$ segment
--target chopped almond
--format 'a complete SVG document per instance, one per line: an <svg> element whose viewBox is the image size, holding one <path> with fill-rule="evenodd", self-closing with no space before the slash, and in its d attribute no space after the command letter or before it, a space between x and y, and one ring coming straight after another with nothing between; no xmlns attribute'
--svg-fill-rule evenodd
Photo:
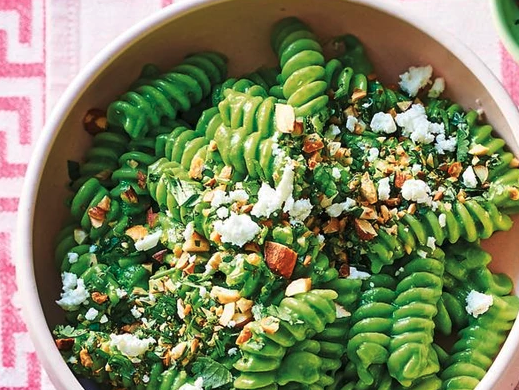
<svg viewBox="0 0 519 390"><path fill-rule="evenodd" d="M351 316L351 313L348 311L342 306L336 303L335 302L336 312L336 317L337 319L349 317Z"/></svg>
<svg viewBox="0 0 519 390"><path fill-rule="evenodd" d="M146 174L140 171L138 171L137 174L137 183L139 188L144 189L146 188L147 179Z"/></svg>
<svg viewBox="0 0 519 390"><path fill-rule="evenodd" d="M487 167L483 165L478 165L473 168L476 176L477 176L481 183L485 183L487 180L489 175L489 171Z"/></svg>
<svg viewBox="0 0 519 390"><path fill-rule="evenodd" d="M394 183L396 188L403 188L403 186L408 177L407 175L401 172L396 172L395 175L395 181Z"/></svg>
<svg viewBox="0 0 519 390"><path fill-rule="evenodd" d="M292 134L294 136L298 136L303 134L304 130L304 123L301 121L297 121L297 119L294 123L294 128Z"/></svg>
<svg viewBox="0 0 519 390"><path fill-rule="evenodd" d="M356 219L355 220L355 229L357 233L358 236L363 240L371 240L378 235L377 233L371 224L371 223L366 220Z"/></svg>
<svg viewBox="0 0 519 390"><path fill-rule="evenodd" d="M194 252L196 253L201 252L205 252L209 251L210 247L209 241L202 236L196 232L194 232L190 239L186 241L183 245L182 249L187 252Z"/></svg>
<svg viewBox="0 0 519 390"><path fill-rule="evenodd" d="M448 173L450 177L458 178L461 173L463 169L461 162L455 162L451 164L448 169Z"/></svg>
<svg viewBox="0 0 519 390"><path fill-rule="evenodd" d="M512 188L509 188L509 197L510 199L515 201L519 200L519 189L514 187L510 187Z"/></svg>
<svg viewBox="0 0 519 390"><path fill-rule="evenodd" d="M93 361L90 355L87 350L88 349L82 349L80 352L80 359L81 365L87 368L89 368L93 366Z"/></svg>
<svg viewBox="0 0 519 390"><path fill-rule="evenodd" d="M221 244L222 243L221 239L221 235L215 231L212 231L210 235L210 240L215 243L217 244Z"/></svg>
<svg viewBox="0 0 519 390"><path fill-rule="evenodd" d="M270 269L275 273L287 279L291 276L295 266L297 258L297 253L291 249L281 244L269 241L266 241L264 248L264 256L267 264Z"/></svg>
<svg viewBox="0 0 519 390"><path fill-rule="evenodd" d="M245 313L251 310L254 304L255 303L251 300L244 298L240 298L236 303L236 305L238 309L241 313Z"/></svg>
<svg viewBox="0 0 519 390"><path fill-rule="evenodd" d="M107 301L108 299L108 295L95 291L91 294L91 297L92 299L95 303L100 304L101 304Z"/></svg>
<svg viewBox="0 0 519 390"><path fill-rule="evenodd" d="M362 219L370 220L374 220L378 218L378 214L377 213L373 208L362 206L362 213L359 218Z"/></svg>
<svg viewBox="0 0 519 390"><path fill-rule="evenodd" d="M215 252L208 261L208 264L212 269L217 270L222 261L222 256L220 252Z"/></svg>
<svg viewBox="0 0 519 390"><path fill-rule="evenodd" d="M416 212L417 208L416 203L411 203L408 208L407 211L407 213L412 215Z"/></svg>
<svg viewBox="0 0 519 390"><path fill-rule="evenodd" d="M351 97L351 101L354 103L359 100L367 96L367 91L362 89L355 88L353 92Z"/></svg>
<svg viewBox="0 0 519 390"><path fill-rule="evenodd" d="M329 234L338 232L340 229L340 223L338 219L339 218L331 218L328 222L323 228L323 232L326 234Z"/></svg>
<svg viewBox="0 0 519 390"><path fill-rule="evenodd" d="M439 190L434 194L433 200L436 201L438 201L442 199L443 199L444 193L443 191Z"/></svg>
<svg viewBox="0 0 519 390"><path fill-rule="evenodd" d="M481 156L485 155L489 152L489 148L485 146L480 144L476 144L469 150L469 154L475 155L477 156Z"/></svg>
<svg viewBox="0 0 519 390"><path fill-rule="evenodd" d="M306 153L312 153L316 151L320 150L324 148L324 144L321 138L316 132L305 137L302 150Z"/></svg>
<svg viewBox="0 0 519 390"><path fill-rule="evenodd" d="M275 317L269 316L270 317L265 317L261 319L260 324L261 327L264 332L271 335L276 333L279 329L279 319Z"/></svg>
<svg viewBox="0 0 519 390"><path fill-rule="evenodd" d="M214 286L211 291L210 293L211 297L216 298L220 304L225 304L234 302L238 301L241 297L241 296L238 290L233 290L218 286Z"/></svg>
<svg viewBox="0 0 519 390"><path fill-rule="evenodd" d="M224 326L228 326L232 319L235 313L235 303L233 302L229 302L224 305L223 311L219 319L219 321L220 325Z"/></svg>
<svg viewBox="0 0 519 390"><path fill-rule="evenodd" d="M274 117L275 123L277 130L283 133L293 133L296 121L294 108L290 105L286 104L275 104L275 110Z"/></svg>
<svg viewBox="0 0 519 390"><path fill-rule="evenodd" d="M200 342L201 341L197 338L195 338L191 343L191 345L190 350L192 354L196 353L196 352L198 349Z"/></svg>
<svg viewBox="0 0 519 390"><path fill-rule="evenodd" d="M320 152L316 151L309 157L308 162L308 168L313 171L322 160L322 158Z"/></svg>
<svg viewBox="0 0 519 390"><path fill-rule="evenodd" d="M204 161L203 159L199 157L195 157L191 162L189 173L189 177L193 179L201 179L202 177L202 173L204 165Z"/></svg>
<svg viewBox="0 0 519 390"><path fill-rule="evenodd" d="M261 256L256 253L251 253L246 257L246 261L250 264L254 266L258 266L260 265L262 260Z"/></svg>
<svg viewBox="0 0 519 390"><path fill-rule="evenodd" d="M258 244L253 242L249 242L244 245L244 250L247 252L252 252L257 253L261 250Z"/></svg>
<svg viewBox="0 0 519 390"><path fill-rule="evenodd" d="M58 350L63 351L67 351L71 349L72 349L73 346L75 341L73 338L65 338L61 339L56 339L55 342L58 349Z"/></svg>
<svg viewBox="0 0 519 390"><path fill-rule="evenodd" d="M177 360L183 355L185 351L187 346L187 342L183 341L176 345L170 352L171 357L173 360Z"/></svg>
<svg viewBox="0 0 519 390"><path fill-rule="evenodd" d="M370 204L375 204L378 200L378 196L377 191L373 182L370 177L369 173L365 172L361 179L360 194L364 200Z"/></svg>
<svg viewBox="0 0 519 390"><path fill-rule="evenodd" d="M292 281L289 285L288 285L285 291L285 296L290 297L290 296L294 296L298 294L310 291L312 286L312 283L310 278L303 278Z"/></svg>
<svg viewBox="0 0 519 390"><path fill-rule="evenodd" d="M137 204L139 201L138 197L135 191L131 186L130 188L122 193L121 194L120 196L122 200L126 203L133 204Z"/></svg>
<svg viewBox="0 0 519 390"><path fill-rule="evenodd" d="M245 327L240 333L236 341L237 346L238 345L241 345L245 343L252 338L252 334L251 330L247 327Z"/></svg>
<svg viewBox="0 0 519 390"><path fill-rule="evenodd" d="M195 269L195 263L193 262L194 263L189 263L189 265L188 265L183 269L184 273L190 275L194 273Z"/></svg>
<svg viewBox="0 0 519 390"><path fill-rule="evenodd" d="M405 101L401 102L398 102L397 105L402 112L404 112L411 107L412 103L412 101Z"/></svg>
<svg viewBox="0 0 519 390"><path fill-rule="evenodd" d="M221 171L219 177L220 179L225 180L230 180L232 176L232 167L230 166L225 166Z"/></svg>
<svg viewBox="0 0 519 390"><path fill-rule="evenodd" d="M389 207L394 207L400 205L401 201L401 198L397 197L393 198L391 198L383 202Z"/></svg>
<svg viewBox="0 0 519 390"><path fill-rule="evenodd" d="M135 242L136 242L142 239L148 235L148 230L142 225L136 225L126 230L125 234L132 238Z"/></svg>
<svg viewBox="0 0 519 390"><path fill-rule="evenodd" d="M247 324L253 320L253 316L250 310L249 311L242 313L235 313L233 317L232 316L232 320L235 324L235 327L242 328Z"/></svg>
<svg viewBox="0 0 519 390"><path fill-rule="evenodd" d="M153 212L152 208L149 208L147 212L146 219L147 224L152 228L157 224L159 216L159 214Z"/></svg>
<svg viewBox="0 0 519 390"><path fill-rule="evenodd" d="M175 265L175 268L184 270L188 265L190 256L189 253L185 252L184 252L180 258L178 260Z"/></svg>

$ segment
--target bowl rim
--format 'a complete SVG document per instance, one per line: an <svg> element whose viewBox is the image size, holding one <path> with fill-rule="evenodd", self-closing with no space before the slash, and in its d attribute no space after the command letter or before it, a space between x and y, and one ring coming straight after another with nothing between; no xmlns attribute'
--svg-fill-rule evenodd
<svg viewBox="0 0 519 390"><path fill-rule="evenodd" d="M83 388L66 364L55 345L51 332L47 332L47 327L35 279L33 261L33 217L43 171L56 138L62 125L72 108L89 85L91 80L110 66L111 62L140 39L176 19L202 8L235 0L191 0L176 3L150 15L121 34L105 46L76 76L54 107L37 141L27 169L18 209L17 228L16 274L18 290L23 301L22 314L39 358L49 377L58 390L79 390ZM438 43L466 66L476 77L499 107L511 129L519 128L519 112L510 97L496 77L477 55L456 37L406 8L401 4L389 4L375 0L346 0L379 11L413 26ZM492 389L506 369L515 352L514 346L519 346L519 321L516 321L498 357L476 389ZM513 132L512 136L519 146L519 133Z"/></svg>
<svg viewBox="0 0 519 390"><path fill-rule="evenodd" d="M506 49L515 60L515 61L519 62L519 43L513 35L510 30L506 22L507 19L503 8L504 0L492 0L490 3L492 17L497 31L501 41Z"/></svg>

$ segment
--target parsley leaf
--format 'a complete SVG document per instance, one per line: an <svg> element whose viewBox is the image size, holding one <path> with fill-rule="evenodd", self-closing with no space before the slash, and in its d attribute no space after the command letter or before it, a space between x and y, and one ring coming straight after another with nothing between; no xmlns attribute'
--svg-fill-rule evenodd
<svg viewBox="0 0 519 390"><path fill-rule="evenodd" d="M203 379L204 388L208 390L214 389L225 385L229 383L233 380L232 376L230 372L226 367L212 359L208 357L200 357L195 362L192 367L192 372L198 377L202 377Z"/></svg>

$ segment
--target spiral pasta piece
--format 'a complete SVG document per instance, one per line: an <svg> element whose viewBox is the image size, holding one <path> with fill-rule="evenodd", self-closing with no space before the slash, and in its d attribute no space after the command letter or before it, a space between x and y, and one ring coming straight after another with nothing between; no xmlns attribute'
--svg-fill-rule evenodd
<svg viewBox="0 0 519 390"><path fill-rule="evenodd" d="M351 323L351 329L348 336L347 351L349 360L355 364L358 376L362 382L368 385L372 385L376 379L373 375L370 368L374 365L382 365L386 363L389 356L390 334L393 323L392 316L394 310L393 303L396 297L395 292L396 282L390 275L378 274L365 281L360 297L358 307L352 314Z"/></svg>
<svg viewBox="0 0 519 390"><path fill-rule="evenodd" d="M122 95L120 99L110 104L107 113L107 119L111 125L121 127L133 138L142 138L153 128L159 126L162 118L175 119L179 111L185 112L210 94L212 86L223 81L226 74L226 59L222 54L211 52L203 52L186 57L183 62L166 73L146 80L133 90Z"/></svg>
<svg viewBox="0 0 519 390"><path fill-rule="evenodd" d="M278 56L280 63L283 92L288 104L293 106L297 117L313 116L326 107L328 100L326 93L327 85L325 79L325 61L322 53L322 49L316 38L307 25L296 18L286 18L277 23L274 27L271 41L273 50Z"/></svg>
<svg viewBox="0 0 519 390"><path fill-rule="evenodd" d="M388 367L390 374L404 386L410 386L416 379L438 372L440 368L437 355L432 346L435 326L433 319L437 312L437 303L442 294L444 266L443 261L444 253L438 249L424 258L413 254L400 270L396 292L397 296L394 302L396 308L392 316L393 323L391 333L392 338L389 347L390 355L388 361Z"/></svg>
<svg viewBox="0 0 519 390"><path fill-rule="evenodd" d="M250 338L239 346L243 356L234 366L240 373L234 383L235 389L258 389L269 388L276 389L279 381L285 384L291 382L296 382L309 385L319 380L317 373L320 368L319 359L308 352L300 351L291 355L288 359L292 368L281 371L288 348L325 330L326 325L335 321L335 307L333 300L337 298L337 294L329 290L311 290L311 291L282 299L278 309L280 313L279 317L267 317L260 321L255 321L247 325L246 332L250 332ZM301 365L312 369L307 372L302 372L294 368ZM309 359L317 365L312 368L305 359ZM264 329L276 329L273 331L266 331ZM288 316L289 320L285 320Z"/></svg>

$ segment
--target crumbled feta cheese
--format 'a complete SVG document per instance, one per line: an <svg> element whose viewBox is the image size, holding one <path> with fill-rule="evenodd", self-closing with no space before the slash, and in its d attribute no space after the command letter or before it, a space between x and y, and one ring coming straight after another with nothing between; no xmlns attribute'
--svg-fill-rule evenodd
<svg viewBox="0 0 519 390"><path fill-rule="evenodd" d="M337 167L333 167L331 173L332 177L337 180L339 180L341 178L341 174L339 169Z"/></svg>
<svg viewBox="0 0 519 390"><path fill-rule="evenodd" d="M295 202L292 196L290 196L285 203L283 211L289 213L290 217L292 223L303 222L310 214L312 210L313 206L309 199L300 199Z"/></svg>
<svg viewBox="0 0 519 390"><path fill-rule="evenodd" d="M413 175L417 175L422 169L422 165L420 164L415 163L415 165L414 163L411 169L412 174L413 172Z"/></svg>
<svg viewBox="0 0 519 390"><path fill-rule="evenodd" d="M124 298L127 294L125 290L118 288L116 288L115 293L116 291L116 295L121 299Z"/></svg>
<svg viewBox="0 0 519 390"><path fill-rule="evenodd" d="M416 251L417 255L422 258L426 258L427 256L427 252L426 252L423 250L420 249Z"/></svg>
<svg viewBox="0 0 519 390"><path fill-rule="evenodd" d="M142 377L142 382L144 383L148 383L150 381L150 377L147 375L145 373Z"/></svg>
<svg viewBox="0 0 519 390"><path fill-rule="evenodd" d="M227 353L228 353L229 356L233 356L237 354L238 350L238 348L234 347L232 348L230 348Z"/></svg>
<svg viewBox="0 0 519 390"><path fill-rule="evenodd" d="M355 128L358 122L357 118L353 116L349 115L347 118L346 123L346 127L350 132L354 132L355 130Z"/></svg>
<svg viewBox="0 0 519 390"><path fill-rule="evenodd" d="M183 235L184 240L187 241L191 239L195 231L194 228L194 222L192 221L186 225Z"/></svg>
<svg viewBox="0 0 519 390"><path fill-rule="evenodd" d="M79 256L78 254L73 252L69 252L68 254L67 252L68 262L71 264L73 264L77 262L79 258Z"/></svg>
<svg viewBox="0 0 519 390"><path fill-rule="evenodd" d="M372 162L376 160L379 156L379 150L376 148L370 148L368 152L367 160L368 162Z"/></svg>
<svg viewBox="0 0 519 390"><path fill-rule="evenodd" d="M465 187L470 188L476 188L478 184L476 176L472 166L469 166L462 175L462 180Z"/></svg>
<svg viewBox="0 0 519 390"><path fill-rule="evenodd" d="M63 271L62 275L63 289L63 293L61 293L61 299L55 302L65 310L73 310L83 303L89 298L89 294L87 290L83 279L79 278L74 273L64 272Z"/></svg>
<svg viewBox="0 0 519 390"><path fill-rule="evenodd" d="M95 245L91 245L89 248L89 252L91 253L95 253L97 249L97 246Z"/></svg>
<svg viewBox="0 0 519 390"><path fill-rule="evenodd" d="M249 195L248 194L245 190L241 189L237 190L235 190L230 192L229 195L229 199L230 197L231 201L240 202L245 202L249 199Z"/></svg>
<svg viewBox="0 0 519 390"><path fill-rule="evenodd" d="M159 230L147 235L141 239L134 243L136 251L145 251L154 248L158 243L162 234L162 230L159 229Z"/></svg>
<svg viewBox="0 0 519 390"><path fill-rule="evenodd" d="M435 79L428 93L428 97L432 98L436 98L440 96L443 92L445 89L445 79L440 77Z"/></svg>
<svg viewBox="0 0 519 390"><path fill-rule="evenodd" d="M285 133L289 133L293 132L294 128L295 121L296 121L294 108L290 105L286 104L282 104L276 103L275 106L275 112L274 116L276 129L280 132Z"/></svg>
<svg viewBox="0 0 519 390"><path fill-rule="evenodd" d="M395 272L395 276L399 276L401 273L405 271L406 270L402 267L401 267L396 271Z"/></svg>
<svg viewBox="0 0 519 390"><path fill-rule="evenodd" d="M357 270L357 268L355 267L349 267L349 275L347 278L347 279L351 279L358 280L356 279L364 280L368 279L372 276L369 273Z"/></svg>
<svg viewBox="0 0 519 390"><path fill-rule="evenodd" d="M100 313L94 308L89 308L89 309L85 314L85 319L89 321L93 321L97 316Z"/></svg>
<svg viewBox="0 0 519 390"><path fill-rule="evenodd" d="M325 138L332 140L338 135L341 133L340 129L337 125L331 124L328 129L325 133Z"/></svg>
<svg viewBox="0 0 519 390"><path fill-rule="evenodd" d="M230 198L226 195L226 192L220 189L215 189L213 192L213 197L211 201L211 207L215 208L216 209L225 204L227 204L231 202Z"/></svg>
<svg viewBox="0 0 519 390"><path fill-rule="evenodd" d="M203 378L199 377L200 378L197 378L194 384L194 385L187 383L182 385L178 390L204 390L203 387Z"/></svg>
<svg viewBox="0 0 519 390"><path fill-rule="evenodd" d="M140 339L136 336L128 333L118 335L112 334L110 336L110 347L117 348L120 352L128 357L136 357L144 354L148 349L152 345L157 342L154 338L150 337L151 338Z"/></svg>
<svg viewBox="0 0 519 390"><path fill-rule="evenodd" d="M263 183L258 193L258 200L251 210L251 214L256 217L268 217L275 211L281 209L282 205L292 196L294 175L292 160L288 162L283 171L282 177L278 185L275 190L267 183Z"/></svg>
<svg viewBox="0 0 519 390"><path fill-rule="evenodd" d="M131 310L131 314L132 314L134 318L139 319L142 315L142 314L135 305L134 305L132 309Z"/></svg>
<svg viewBox="0 0 519 390"><path fill-rule="evenodd" d="M220 207L216 212L217 215L219 219L224 219L228 217L229 215L229 211L228 209L224 207Z"/></svg>
<svg viewBox="0 0 519 390"><path fill-rule="evenodd" d="M435 139L435 134L444 134L445 130L443 123L439 124L430 122L427 117L424 106L420 104L413 104L412 107L403 113L397 114L396 118L396 122L402 129L402 135L409 137L416 143L431 144Z"/></svg>
<svg viewBox="0 0 519 390"><path fill-rule="evenodd" d="M107 316L103 314L99 321L102 325L103 324L108 322L108 318Z"/></svg>
<svg viewBox="0 0 519 390"><path fill-rule="evenodd" d="M390 181L389 177L385 177L378 182L378 196L379 200L384 201L388 200L390 197L390 192L391 190L389 181Z"/></svg>
<svg viewBox="0 0 519 390"><path fill-rule="evenodd" d="M322 234L318 234L317 237L318 241L320 244L324 243L325 239L325 238Z"/></svg>
<svg viewBox="0 0 519 390"><path fill-rule="evenodd" d="M215 230L221 237L222 242L232 244L241 247L246 243L254 239L257 234L261 231L261 228L253 221L249 215L245 214L237 214L232 212L229 218L223 221L217 220L214 225Z"/></svg>
<svg viewBox="0 0 519 390"><path fill-rule="evenodd" d="M423 67L410 67L408 71L400 75L400 80L399 84L400 88L410 96L415 97L418 93L420 89L426 86L429 82L432 76L433 71L432 66L428 65Z"/></svg>
<svg viewBox="0 0 519 390"><path fill-rule="evenodd" d="M436 244L435 246L436 240L434 237L428 237L426 245L433 250L437 249L436 248Z"/></svg>
<svg viewBox="0 0 519 390"><path fill-rule="evenodd" d="M373 117L370 124L371 130L376 133L380 133L389 134L396 132L397 128L393 118L391 114L381 112L377 112Z"/></svg>
<svg viewBox="0 0 519 390"><path fill-rule="evenodd" d="M438 218L438 221L441 228L442 226L442 228L446 226L446 214L442 213L441 213Z"/></svg>
<svg viewBox="0 0 519 390"><path fill-rule="evenodd" d="M445 154L445 152L453 152L456 150L457 142L456 137L452 136L446 139L445 134L441 133L437 135L436 140L435 148L438 153L441 154Z"/></svg>
<svg viewBox="0 0 519 390"><path fill-rule="evenodd" d="M333 218L334 217L339 217L343 212L351 210L352 208L356 206L356 201L350 198L347 198L345 202L337 203L335 203L326 208L326 211L329 216Z"/></svg>
<svg viewBox="0 0 519 390"><path fill-rule="evenodd" d="M482 314L486 313L493 304L493 296L485 294L472 290L468 295L466 299L467 304L466 309L467 313L475 318Z"/></svg>
<svg viewBox="0 0 519 390"><path fill-rule="evenodd" d="M404 182L401 192L405 200L413 201L419 203L429 204L432 202L432 198L429 195L431 191L430 187L424 181L417 179L409 179Z"/></svg>

